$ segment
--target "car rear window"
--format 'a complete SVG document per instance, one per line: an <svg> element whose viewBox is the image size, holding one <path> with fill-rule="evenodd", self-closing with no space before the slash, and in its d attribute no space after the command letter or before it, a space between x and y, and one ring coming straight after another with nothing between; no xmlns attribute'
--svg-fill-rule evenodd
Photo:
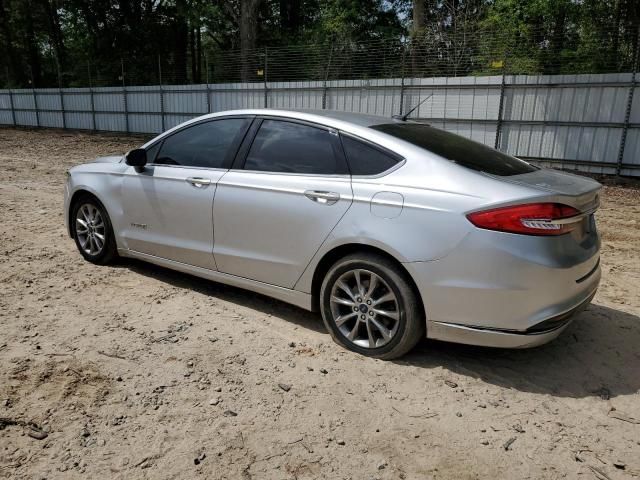
<svg viewBox="0 0 640 480"><path fill-rule="evenodd" d="M528 173L538 169L526 162L479 143L458 135L423 124L411 123L389 123L371 126L370 128L393 136L413 144L467 168L499 176L508 176Z"/></svg>

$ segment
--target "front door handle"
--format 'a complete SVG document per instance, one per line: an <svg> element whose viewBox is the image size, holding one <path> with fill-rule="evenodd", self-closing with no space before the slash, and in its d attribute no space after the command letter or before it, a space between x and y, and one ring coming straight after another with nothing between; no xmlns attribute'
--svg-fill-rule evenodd
<svg viewBox="0 0 640 480"><path fill-rule="evenodd" d="M308 190L304 192L305 196L315 202L327 205L332 205L336 203L340 198L340 194L335 192L324 191L312 190Z"/></svg>
<svg viewBox="0 0 640 480"><path fill-rule="evenodd" d="M202 188L210 184L211 184L211 179L199 177L189 177L185 180L192 185L197 188Z"/></svg>

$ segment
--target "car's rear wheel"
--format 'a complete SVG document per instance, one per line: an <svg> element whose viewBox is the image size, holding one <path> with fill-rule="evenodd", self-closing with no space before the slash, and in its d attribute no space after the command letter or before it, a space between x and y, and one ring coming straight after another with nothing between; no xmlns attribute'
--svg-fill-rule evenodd
<svg viewBox="0 0 640 480"><path fill-rule="evenodd" d="M110 219L103 205L94 197L90 195L82 195L72 205L70 220L76 245L79 251L86 260L96 264L106 264L117 258L117 248Z"/></svg>
<svg viewBox="0 0 640 480"><path fill-rule="evenodd" d="M349 349L365 355L383 359L399 358L413 348L419 340L425 336L425 323L420 302L405 272L394 262L382 256L367 253L350 255L339 260L328 271L321 286L320 297L321 312L325 325L336 342Z"/></svg>

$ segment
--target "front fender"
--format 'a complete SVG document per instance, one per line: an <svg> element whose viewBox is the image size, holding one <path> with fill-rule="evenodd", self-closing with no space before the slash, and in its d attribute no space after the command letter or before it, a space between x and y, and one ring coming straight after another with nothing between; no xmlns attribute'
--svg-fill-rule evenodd
<svg viewBox="0 0 640 480"><path fill-rule="evenodd" d="M69 179L65 187L65 221L69 235L71 236L71 210L74 200L79 193L87 192L96 197L104 206L113 227L117 245L121 247L118 233L121 229L124 209L121 199L122 173L122 165L116 164L104 164L89 164L71 169Z"/></svg>

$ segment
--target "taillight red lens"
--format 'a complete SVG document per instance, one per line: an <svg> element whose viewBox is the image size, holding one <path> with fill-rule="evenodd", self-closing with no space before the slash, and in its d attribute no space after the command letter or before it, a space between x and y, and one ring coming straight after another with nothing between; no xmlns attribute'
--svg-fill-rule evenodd
<svg viewBox="0 0 640 480"><path fill-rule="evenodd" d="M576 216L580 214L578 210L570 206L556 203L534 203L504 207L472 213L466 216L475 226L480 228L511 233L535 235L561 235L569 232L576 227L576 222L564 223L558 221Z"/></svg>

